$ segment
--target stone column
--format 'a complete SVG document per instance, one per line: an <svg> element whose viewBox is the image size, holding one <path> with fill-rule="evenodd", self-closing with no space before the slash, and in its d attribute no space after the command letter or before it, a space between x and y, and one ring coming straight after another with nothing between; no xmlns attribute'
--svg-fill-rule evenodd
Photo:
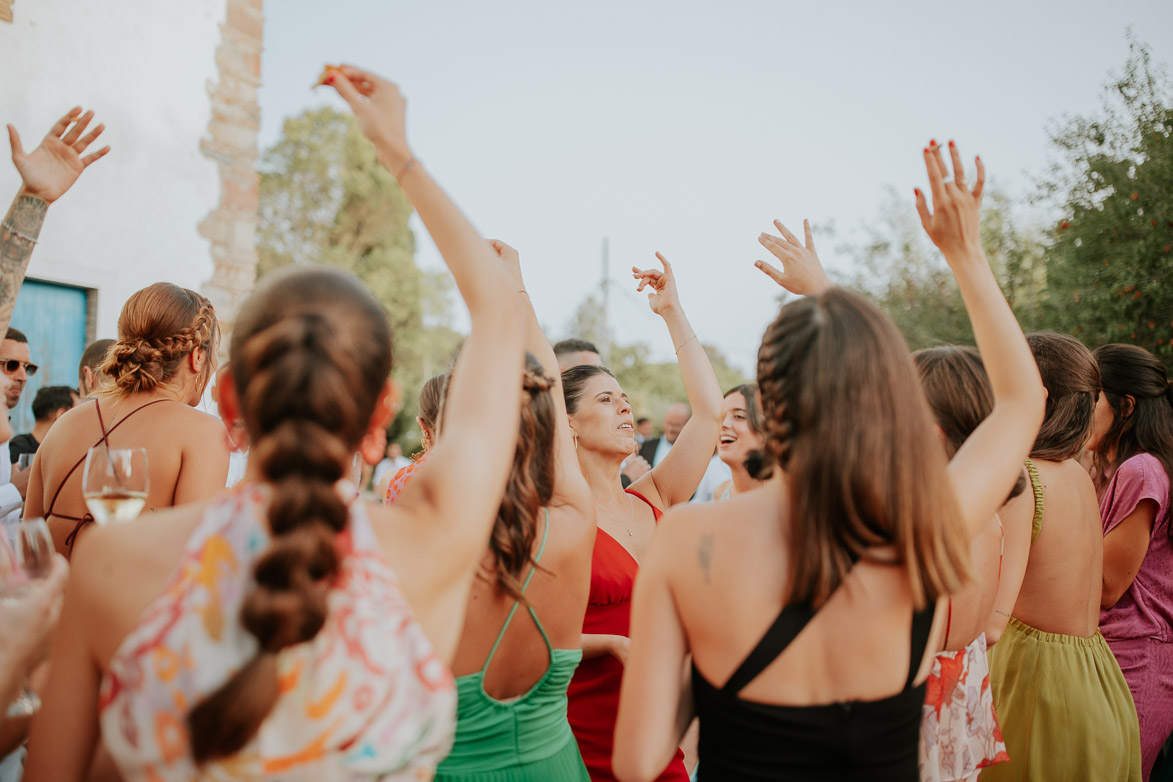
<svg viewBox="0 0 1173 782"><path fill-rule="evenodd" d="M201 143L201 152L218 164L221 186L220 203L199 225L199 234L210 240L214 269L212 278L202 289L216 308L223 335L222 345L226 346L239 304L252 288L255 281L257 260L256 243L259 179L257 170L260 111L257 94L260 83L263 22L263 0L226 0L226 16L215 58L218 70L218 83L208 85L213 108L206 137Z"/></svg>

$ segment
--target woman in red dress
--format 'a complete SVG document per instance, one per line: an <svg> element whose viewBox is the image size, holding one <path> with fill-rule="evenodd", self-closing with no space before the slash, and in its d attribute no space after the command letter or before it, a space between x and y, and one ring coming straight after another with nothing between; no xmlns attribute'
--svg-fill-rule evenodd
<svg viewBox="0 0 1173 782"><path fill-rule="evenodd" d="M640 289L651 286L649 301L652 311L664 319L673 340L692 415L663 460L624 491L619 478L622 462L635 451L633 412L611 371L599 366L577 366L562 372L566 404L581 469L594 497L598 529L593 551L589 601L583 627L583 659L569 687L568 717L593 782L615 781L611 765L612 745L621 681L628 648L630 600L640 560L649 546L657 521L666 507L689 500L704 474L716 446L724 414L722 394L710 362L681 308L671 266L659 255L664 271L632 269ZM679 751L658 779L662 782L687 782L688 776Z"/></svg>

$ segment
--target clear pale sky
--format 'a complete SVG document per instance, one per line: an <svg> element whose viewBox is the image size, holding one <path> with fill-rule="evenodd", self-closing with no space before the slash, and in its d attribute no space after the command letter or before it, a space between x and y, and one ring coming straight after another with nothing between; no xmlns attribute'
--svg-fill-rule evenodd
<svg viewBox="0 0 1173 782"><path fill-rule="evenodd" d="M718 345L743 371L752 372L761 332L776 313L778 288L751 265L766 254L755 239L777 217L796 230L805 216L816 225L834 222L843 235L876 216L888 184L913 208L912 188L925 183L920 150L931 139L956 139L967 159L980 153L997 187L1023 197L1052 158L1046 128L1064 115L1095 111L1105 83L1128 57L1127 27L1151 46L1155 61L1173 64L1173 1L1094 2L820 2L600 0L593 2L422 2L270 0L266 5L261 145L277 140L283 118L322 103L346 106L326 90L309 90L324 62L353 62L397 81L408 98L408 134L414 150L484 234L518 246L537 313L553 339L564 336L569 315L601 279L601 238L611 240L612 324L620 342L647 341L663 359L672 355L665 329L634 290L627 268L654 265L656 249L673 261L686 311L703 342ZM417 222L418 262L427 268L442 264L435 247ZM829 240L818 247L827 266L844 268ZM466 327L462 307L455 326Z"/></svg>

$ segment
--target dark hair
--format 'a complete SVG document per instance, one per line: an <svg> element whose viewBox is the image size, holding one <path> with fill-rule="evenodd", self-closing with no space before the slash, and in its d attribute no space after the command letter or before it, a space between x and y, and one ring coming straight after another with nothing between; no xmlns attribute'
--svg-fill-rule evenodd
<svg viewBox="0 0 1173 782"><path fill-rule="evenodd" d="M582 339L570 338L559 341L553 345L553 349L556 356L560 357L566 354L577 352L589 352L599 354L598 348L592 343Z"/></svg>
<svg viewBox="0 0 1173 782"><path fill-rule="evenodd" d="M783 469L790 489L788 563L789 603L819 607L838 587L856 560L872 557L876 546L893 545L896 563L904 567L917 607L958 589L968 575L968 539L946 475L946 461L934 435L932 419L904 340L892 322L872 303L857 294L834 287L823 293L786 304L767 330L758 354L758 380L763 411L766 454Z"/></svg>
<svg viewBox="0 0 1173 782"><path fill-rule="evenodd" d="M437 424L442 403L445 395L449 373L445 372L434 376L425 381L421 389L418 400L420 417L428 427L434 430Z"/></svg>
<svg viewBox="0 0 1173 782"><path fill-rule="evenodd" d="M636 427L651 420L646 417L642 416L636 419Z"/></svg>
<svg viewBox="0 0 1173 782"><path fill-rule="evenodd" d="M384 311L354 276L328 267L293 266L267 274L241 307L230 345L230 366L252 447L251 457L272 489L266 512L271 538L268 549L257 559L239 617L242 624L258 641L257 655L187 714L192 754L197 765L238 752L256 733L280 695L275 653L314 638L327 619L329 586L341 566L334 536L346 526L349 510L333 485L347 473L349 461L366 431L391 369L391 334Z"/></svg>
<svg viewBox="0 0 1173 782"><path fill-rule="evenodd" d="M1099 347L1094 354L1100 373L1103 393L1114 413L1113 423L1097 444L1093 462L1097 489L1103 491L1114 472L1128 459L1140 453L1149 453L1161 463L1169 479L1173 484L1173 388L1162 362L1147 351L1137 346L1125 344L1110 344ZM1173 526L1168 533L1173 539Z"/></svg>
<svg viewBox="0 0 1173 782"><path fill-rule="evenodd" d="M761 435L764 431L764 423L761 405L759 389L756 383L744 383L729 389L725 393L723 398L727 398L734 393L740 393L746 401L746 412L747 422L752 432ZM772 466L764 451L760 449L754 449L747 454L744 465L748 473L756 479L763 480L772 474Z"/></svg>
<svg viewBox="0 0 1173 782"><path fill-rule="evenodd" d="M37 421L47 420L51 415L59 410L70 410L74 405L74 397L78 394L77 390L67 386L46 386L38 389L32 404L32 412Z"/></svg>
<svg viewBox="0 0 1173 782"><path fill-rule="evenodd" d="M579 365L565 369L561 374L565 404L568 415L572 415L577 412L580 403L585 390L585 384L590 378L604 374L614 378L613 373L605 367L593 365Z"/></svg>
<svg viewBox="0 0 1173 782"><path fill-rule="evenodd" d="M924 349L912 353L927 401L945 438L947 456L951 458L983 421L992 413L995 402L993 391L979 352L975 347L951 345ZM1027 479L1023 471L1007 498L1007 502L1025 491Z"/></svg>
<svg viewBox="0 0 1173 782"><path fill-rule="evenodd" d="M1094 407L1100 390L1100 377L1096 362L1090 350L1074 337L1053 332L1044 331L1027 334L1026 339L1035 359L1043 383L1047 391L1044 420L1030 454L1031 458L1058 461L1079 457L1092 431Z"/></svg>
<svg viewBox="0 0 1173 782"><path fill-rule="evenodd" d="M79 379L84 376L83 369L88 366L94 373L100 371L100 366L104 362L106 355L110 348L115 344L115 340L111 339L102 339L94 342L85 348L80 361L78 371Z"/></svg>
<svg viewBox="0 0 1173 782"><path fill-rule="evenodd" d="M28 344L27 336L21 331L13 327L9 327L4 338L4 339L11 340L18 343Z"/></svg>
<svg viewBox="0 0 1173 782"><path fill-rule="evenodd" d="M531 354L527 353L522 385L520 429L512 468L496 518L489 543L494 560L494 570L497 583L506 594L518 601L526 602L521 590L521 576L532 559L532 548L537 533L539 512L550 503L553 494L555 475L554 437L557 424L551 392L555 380L546 376L540 362Z"/></svg>
<svg viewBox="0 0 1173 782"><path fill-rule="evenodd" d="M160 385L164 385L177 374L184 358L197 348L203 348L208 354L205 370L209 378L214 368L216 343L219 337L219 328L214 308L208 299L192 290L160 282L136 292L125 303L118 321L118 339L108 350L100 370L111 378L112 384L105 392L126 394L152 391Z"/></svg>

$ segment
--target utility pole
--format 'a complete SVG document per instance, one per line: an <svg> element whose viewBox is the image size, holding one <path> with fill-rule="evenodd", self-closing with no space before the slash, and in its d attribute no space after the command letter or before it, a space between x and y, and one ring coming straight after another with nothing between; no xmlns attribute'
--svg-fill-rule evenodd
<svg viewBox="0 0 1173 782"><path fill-rule="evenodd" d="M607 237L603 237L602 242L602 329L600 351L604 365L610 365L610 353L611 349L609 331L609 291L610 287L609 280L609 242Z"/></svg>

